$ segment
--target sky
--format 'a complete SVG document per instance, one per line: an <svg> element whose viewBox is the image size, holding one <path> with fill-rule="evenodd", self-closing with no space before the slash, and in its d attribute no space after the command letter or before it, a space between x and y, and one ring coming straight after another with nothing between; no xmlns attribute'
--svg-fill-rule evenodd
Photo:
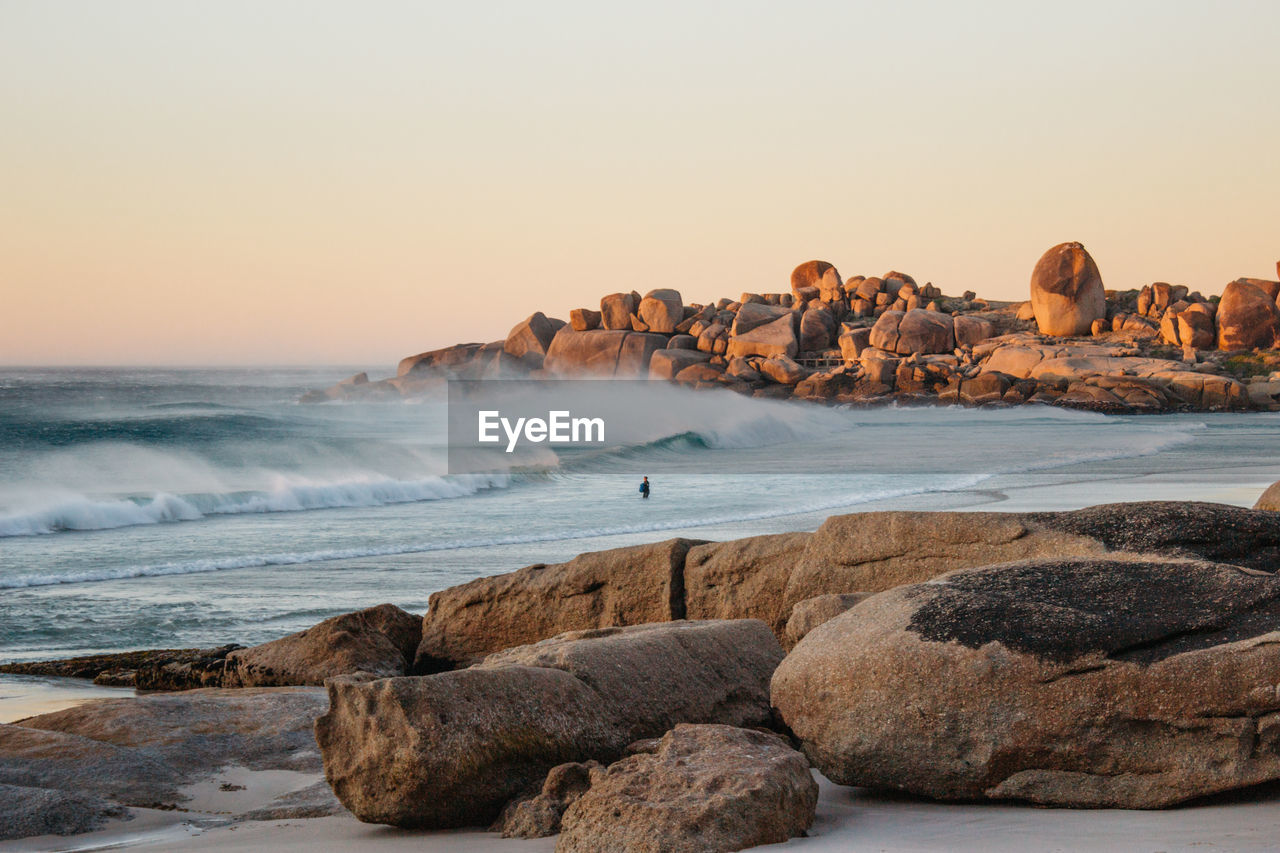
<svg viewBox="0 0 1280 853"><path fill-rule="evenodd" d="M788 289L790 269L809 258L832 261L845 277L899 269L955 295L969 288L991 299L1026 299L1031 268L1049 246L1077 239L1094 255L1109 289L1169 280L1212 294L1238 276L1275 278L1280 238L1280 2L1208 2L689 2L243 2L0 0L0 364L381 364L454 342L495 340L536 309L561 318L611 292L676 287L688 302Z"/></svg>

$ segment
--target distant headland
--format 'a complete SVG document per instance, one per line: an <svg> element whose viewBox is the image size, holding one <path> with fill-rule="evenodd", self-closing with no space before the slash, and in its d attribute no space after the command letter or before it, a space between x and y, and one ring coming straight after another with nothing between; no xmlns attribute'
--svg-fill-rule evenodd
<svg viewBox="0 0 1280 853"><path fill-rule="evenodd" d="M1106 290L1097 265L1082 244L1068 241L1045 251L1031 274L1028 302L986 301L970 290L954 297L901 271L843 279L834 264L814 259L795 267L786 293L746 293L709 304L685 304L679 291L668 289L603 295L597 308L573 309L567 322L537 312L516 324L502 341L456 345L403 358L395 378L372 381L363 373L302 397L303 402L393 398L426 393L448 379L534 379L591 376L658 379L698 388L726 388L746 395L854 404L897 402L991 405L1038 403L1115 413L1280 410L1280 281L1240 278L1226 285L1221 295L1205 296L1182 285L1155 282L1138 290Z"/></svg>

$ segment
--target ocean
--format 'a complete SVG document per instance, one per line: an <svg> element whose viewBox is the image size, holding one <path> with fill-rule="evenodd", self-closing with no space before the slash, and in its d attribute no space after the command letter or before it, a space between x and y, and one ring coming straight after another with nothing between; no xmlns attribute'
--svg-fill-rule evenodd
<svg viewBox="0 0 1280 853"><path fill-rule="evenodd" d="M274 369L6 369L0 372L0 661L24 661L143 648L256 644L306 627L326 617L386 601L422 613L433 590L530 564L565 560L578 553L681 536L718 539L814 528L830 514L883 509L1063 510L1116 500L1211 500L1247 506L1280 474L1280 414L1112 416L1036 406L1002 409L891 407L848 409L667 387L654 392L653 408L663 416L614 450L546 452L537 465L462 476L448 475L443 397L390 402L298 404L302 391L330 384L358 367ZM641 501L636 486L646 473L653 479L653 498Z"/></svg>

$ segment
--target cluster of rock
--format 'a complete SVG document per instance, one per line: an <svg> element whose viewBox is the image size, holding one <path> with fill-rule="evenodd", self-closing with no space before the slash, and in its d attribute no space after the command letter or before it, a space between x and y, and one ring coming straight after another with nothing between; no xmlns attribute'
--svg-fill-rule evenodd
<svg viewBox="0 0 1280 853"><path fill-rule="evenodd" d="M310 392L303 400L366 399L424 392L449 378L498 379L598 376L659 379L699 388L726 388L744 394L855 403L898 400L984 405L1035 402L1106 411L1144 412L1189 409L1280 409L1280 340L1280 282L1243 278L1228 284L1220 299L1162 282L1123 292L1105 290L1097 265L1080 243L1064 243L1047 251L1033 270L1028 303L989 302L970 292L952 298L900 271L844 279L830 262L808 261L792 272L789 292L743 295L709 304L687 303L676 289L607 294L596 309L573 309L567 322L535 313L511 329L505 340L452 346L402 359L396 378L372 382L362 373L324 391ZM1007 372L990 359L1007 347L1053 349L1063 357L1093 358L1065 376L1043 377ZM1243 366L1232 361L1247 354L1251 361Z"/></svg>
<svg viewBox="0 0 1280 853"><path fill-rule="evenodd" d="M225 655L228 683L327 684L327 695L310 687L207 688L77 708L0 727L0 784L22 789L7 808L12 826L77 831L126 807L182 802L179 785L232 759L245 766L315 768L318 750L332 795L362 821L423 828L491 825L509 838L560 834L557 850L734 850L802 835L814 819L817 791L810 766L840 784L897 790L944 800L1015 800L1055 806L1153 808L1280 778L1280 575L1279 483L1252 510L1214 504L1147 502L1038 513L878 512L830 517L818 530L716 542L683 539L581 555L565 563L536 565L436 592L421 620L387 605L336 618L284 639ZM331 813L336 806L324 788L258 814Z"/></svg>

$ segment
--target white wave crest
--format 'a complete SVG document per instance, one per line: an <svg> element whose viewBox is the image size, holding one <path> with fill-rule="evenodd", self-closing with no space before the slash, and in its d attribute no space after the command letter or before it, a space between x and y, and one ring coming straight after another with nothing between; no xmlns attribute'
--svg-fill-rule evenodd
<svg viewBox="0 0 1280 853"><path fill-rule="evenodd" d="M401 543L391 545L246 555L232 557L169 562L161 564L46 574L32 574L0 579L0 589L10 589L176 575L194 574L237 569L290 565L338 560L554 541L564 541L709 526L808 513L920 494L967 490L988 479L990 474L952 477L935 486L908 487L835 495L803 504L748 513L737 512L695 519L683 519L583 529L568 533L557 531L449 541Z"/></svg>
<svg viewBox="0 0 1280 853"><path fill-rule="evenodd" d="M56 499L39 508L23 512L0 515L0 538L49 534L64 531L88 531L180 521L194 521L208 516L253 513L287 512L346 507L371 507L391 504L450 499L469 496L486 489L507 487L510 479L505 473L401 480L381 477L360 477L330 482L318 482L294 478L278 478L277 484L269 491L228 495L178 495L158 493L145 500L112 499L100 500L78 495Z"/></svg>

